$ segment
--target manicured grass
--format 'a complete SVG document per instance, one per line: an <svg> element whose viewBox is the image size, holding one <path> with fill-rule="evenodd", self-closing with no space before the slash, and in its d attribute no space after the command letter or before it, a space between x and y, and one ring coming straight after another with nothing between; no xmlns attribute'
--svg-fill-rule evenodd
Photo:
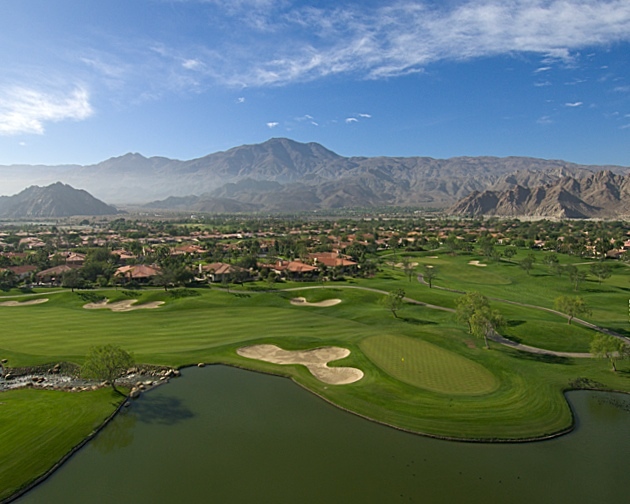
<svg viewBox="0 0 630 504"><path fill-rule="evenodd" d="M584 377L602 388L630 391L626 363L620 363L621 372L613 373L604 359L572 359L528 354L494 344L486 351L481 340L473 340L451 312L408 304L394 317L381 303L384 294L357 288L378 289L389 292L402 287L409 298L453 309L460 294L429 287L407 279L399 268L385 267L374 279L353 279L324 285L290 283L275 285L275 292L262 292L263 284L234 287L230 293L214 288L183 292L109 290L47 295L48 303L16 308L1 308L3 327L0 358L8 358L10 367L68 361L81 363L91 345L112 343L134 353L137 362L177 366L200 362L223 363L287 376L333 403L374 420L415 432L458 439L528 439L556 433L571 426L572 416L562 392ZM116 400L106 391L74 394L26 390L0 394L0 452L0 460L17 460L0 467L0 490L7 495L51 466L114 409ZM574 294L566 278L551 277L539 263L530 276L512 262L486 262L483 257L440 255L439 260L422 257L417 261L437 265L441 271L434 285L467 291L476 290L488 296L552 308L555 296ZM252 343L273 343L291 351L333 345L350 349L350 356L333 364L361 368L365 378L351 385L327 386L313 377L304 366L281 366L239 357L235 349ZM565 318L541 310L492 301L508 322L505 334L528 345L564 351L587 351L592 331L576 325L567 326ZM592 322L626 331L629 268L615 268L613 276L602 284L586 282L579 292L593 308ZM165 304L157 309L118 313L107 310L84 310L83 305L92 297L104 296L113 301L138 298L138 303L164 300ZM289 299L301 296L313 302L334 298L343 300L333 307L292 306ZM469 265L468 261L477 259L488 264L484 269ZM298 287L287 293L280 289Z"/></svg>
<svg viewBox="0 0 630 504"><path fill-rule="evenodd" d="M115 409L123 398L108 388L95 391L78 393L24 389L4 392L0 395L0 482L0 500L8 497L46 471L97 428Z"/></svg>
<svg viewBox="0 0 630 504"><path fill-rule="evenodd" d="M479 395L493 392L499 385L498 380L484 367L462 356L421 340L407 337L391 335L384 335L364 339L360 345L361 351L380 368L392 377L414 386L443 394L466 395Z"/></svg>

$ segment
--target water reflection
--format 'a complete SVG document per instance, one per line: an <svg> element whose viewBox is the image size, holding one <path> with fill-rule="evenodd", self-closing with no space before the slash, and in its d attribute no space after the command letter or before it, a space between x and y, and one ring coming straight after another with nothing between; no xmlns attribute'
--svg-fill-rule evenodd
<svg viewBox="0 0 630 504"><path fill-rule="evenodd" d="M134 429L138 419L137 415L127 410L123 410L114 421L113 421L95 437L91 444L100 454L106 454L118 449L129 446L134 441Z"/></svg>
<svg viewBox="0 0 630 504"><path fill-rule="evenodd" d="M144 395L45 483L17 501L21 503L65 504L193 502L300 504L338 503L385 504L403 502L445 503L576 504L626 501L630 491L626 460L630 449L630 401L627 395L578 392L568 394L580 421L575 433L545 442L518 444L482 444L449 442L408 434L364 420L333 407L285 379L219 366L185 370L183 377Z"/></svg>
<svg viewBox="0 0 630 504"><path fill-rule="evenodd" d="M182 400L176 397L155 395L143 400L136 401L131 408L133 412L141 422L148 424L156 424L170 426L190 419L194 417L192 410L185 406Z"/></svg>

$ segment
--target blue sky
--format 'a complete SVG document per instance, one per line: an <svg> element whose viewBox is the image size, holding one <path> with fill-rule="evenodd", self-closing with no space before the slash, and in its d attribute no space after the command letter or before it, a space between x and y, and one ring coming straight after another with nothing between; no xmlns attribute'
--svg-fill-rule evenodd
<svg viewBox="0 0 630 504"><path fill-rule="evenodd" d="M363 0L359 1L231 0L2 0L0 10L0 164L92 164L129 151L187 160L243 144L260 143L272 137L287 137L304 142L316 141L342 155L429 156L439 158L466 155L519 155L567 160L580 163L630 165L630 0Z"/></svg>

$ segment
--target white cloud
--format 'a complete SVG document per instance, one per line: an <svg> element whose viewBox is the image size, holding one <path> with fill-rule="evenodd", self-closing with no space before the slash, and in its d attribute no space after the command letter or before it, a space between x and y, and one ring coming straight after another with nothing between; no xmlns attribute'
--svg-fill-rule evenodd
<svg viewBox="0 0 630 504"><path fill-rule="evenodd" d="M244 103L246 101L245 97L238 97L236 101L238 102L236 103Z"/></svg>
<svg viewBox="0 0 630 504"><path fill-rule="evenodd" d="M241 57L230 61L226 71L216 74L230 83L263 86L315 79L335 74L353 73L363 77L376 79L418 72L431 63L444 60L462 60L506 54L527 53L542 54L546 65L560 61L570 63L575 57L575 52L583 48L630 40L630 3L626 0L473 0L445 3L446 7L423 1L402 0L391 5L374 8L344 5L334 8L275 8L271 2L263 2L267 8L259 10L259 15L267 16L263 24L266 30L273 29L278 36L265 38L255 50L241 51ZM269 53L276 55L273 59L266 58ZM540 72L550 67L539 67Z"/></svg>
<svg viewBox="0 0 630 504"><path fill-rule="evenodd" d="M552 69L552 67L548 66L544 66L546 67L540 67L535 70L534 73L539 73L548 71Z"/></svg>
<svg viewBox="0 0 630 504"><path fill-rule="evenodd" d="M357 114L360 117L365 118L369 118L373 117L369 114L365 113L361 113Z"/></svg>
<svg viewBox="0 0 630 504"><path fill-rule="evenodd" d="M620 129L626 129L630 128L630 124L627 124L620 126Z"/></svg>
<svg viewBox="0 0 630 504"><path fill-rule="evenodd" d="M541 116L536 122L539 124L545 125L552 124L553 122L553 120L548 116Z"/></svg>
<svg viewBox="0 0 630 504"><path fill-rule="evenodd" d="M32 134L44 134L46 122L57 122L65 120L84 120L93 114L93 110L89 102L89 93L79 86L69 93L62 93L58 92L48 93L24 87L15 86L7 89L0 89L0 135L9 135L25 133Z"/></svg>
<svg viewBox="0 0 630 504"><path fill-rule="evenodd" d="M348 125L349 124L353 123L358 122L358 119L353 117L349 117L345 119L345 121Z"/></svg>
<svg viewBox="0 0 630 504"><path fill-rule="evenodd" d="M582 103L584 102L576 101L578 102L566 103L565 102L565 106L568 107L572 108L579 107L584 104Z"/></svg>
<svg viewBox="0 0 630 504"><path fill-rule="evenodd" d="M550 86L553 84L549 81L537 81L539 82L535 82L534 85L536 87L543 87Z"/></svg>
<svg viewBox="0 0 630 504"><path fill-rule="evenodd" d="M200 68L204 65L203 64L202 62L196 59L187 59L182 62L182 67L188 70L195 70Z"/></svg>
<svg viewBox="0 0 630 504"><path fill-rule="evenodd" d="M280 125L279 124L278 122L268 122L266 123L267 127L271 128L271 129L276 127Z"/></svg>
<svg viewBox="0 0 630 504"><path fill-rule="evenodd" d="M630 92L630 86L618 86L613 89L614 92Z"/></svg>

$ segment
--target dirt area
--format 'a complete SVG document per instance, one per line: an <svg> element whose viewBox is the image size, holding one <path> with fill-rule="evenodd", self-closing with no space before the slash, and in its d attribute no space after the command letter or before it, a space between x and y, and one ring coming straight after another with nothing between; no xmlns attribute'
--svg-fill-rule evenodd
<svg viewBox="0 0 630 504"><path fill-rule="evenodd" d="M263 344L244 347L237 350L238 355L248 358L279 364L302 364L319 380L327 384L336 385L349 384L360 380L365 375L360 369L348 367L328 367L329 362L350 356L350 350L339 347L325 347L300 351L292 351L284 350L275 345Z"/></svg>
<svg viewBox="0 0 630 504"><path fill-rule="evenodd" d="M0 306L14 307L21 306L27 306L45 303L46 302L48 301L48 298L39 298L41 299L36 299L28 301L21 301L23 302L15 301L8 301L0 302Z"/></svg>
<svg viewBox="0 0 630 504"><path fill-rule="evenodd" d="M138 300L134 299L118 301L119 302L109 303L109 300L106 299L96 303L87 303L82 307L86 309L109 309L116 312L123 312L141 309L152 309L157 308L165 302L161 301L156 301L135 306L133 306Z"/></svg>
<svg viewBox="0 0 630 504"><path fill-rule="evenodd" d="M330 299L312 303L306 301L306 298L302 297L299 297L291 299L291 305L302 306L330 307L341 303L342 299Z"/></svg>
<svg viewBox="0 0 630 504"><path fill-rule="evenodd" d="M471 265L479 267L485 267L488 265L486 264L480 263L480 261L478 260L472 260L467 263L470 265Z"/></svg>

